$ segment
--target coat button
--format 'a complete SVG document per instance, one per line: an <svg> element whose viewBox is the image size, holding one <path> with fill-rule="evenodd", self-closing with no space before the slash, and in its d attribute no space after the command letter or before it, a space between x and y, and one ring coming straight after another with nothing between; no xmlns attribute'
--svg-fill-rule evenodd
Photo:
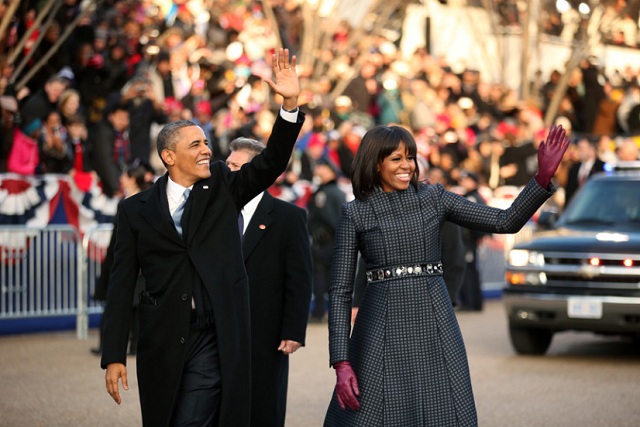
<svg viewBox="0 0 640 427"><path fill-rule="evenodd" d="M180 338L180 343L183 344L185 343L185 338L183 337Z"/></svg>
<svg viewBox="0 0 640 427"><path fill-rule="evenodd" d="M183 294L182 297L181 297L183 301L186 301L187 299L187 294Z"/></svg>

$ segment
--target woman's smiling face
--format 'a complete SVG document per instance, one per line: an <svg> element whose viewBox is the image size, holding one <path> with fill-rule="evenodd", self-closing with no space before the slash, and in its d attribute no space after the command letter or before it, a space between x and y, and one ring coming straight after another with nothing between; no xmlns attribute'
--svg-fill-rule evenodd
<svg viewBox="0 0 640 427"><path fill-rule="evenodd" d="M416 164L415 157L411 155L403 142L400 142L399 147L388 156L378 163L378 172L380 179L382 189L386 192L398 191L407 189L416 170Z"/></svg>

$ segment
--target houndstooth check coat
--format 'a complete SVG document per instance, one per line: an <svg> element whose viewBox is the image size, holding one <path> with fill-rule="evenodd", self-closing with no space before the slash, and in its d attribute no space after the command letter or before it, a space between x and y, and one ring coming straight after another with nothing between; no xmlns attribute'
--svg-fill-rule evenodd
<svg viewBox="0 0 640 427"><path fill-rule="evenodd" d="M336 236L332 278L329 291L330 304L329 319L330 364L349 359L358 380L360 409L356 411L340 409L334 392L325 420L324 426L408 427L419 426L477 426L477 419L464 344L442 275L421 275L390 278L367 283L352 333L350 329L351 300L358 253L360 251L369 269L434 262L440 261L440 228L445 220L467 227L494 233L513 233L519 230L551 194L532 179L508 209L503 210L473 203L437 185L431 186L420 184L403 191L391 192L376 191L364 201L355 200L344 205Z"/></svg>

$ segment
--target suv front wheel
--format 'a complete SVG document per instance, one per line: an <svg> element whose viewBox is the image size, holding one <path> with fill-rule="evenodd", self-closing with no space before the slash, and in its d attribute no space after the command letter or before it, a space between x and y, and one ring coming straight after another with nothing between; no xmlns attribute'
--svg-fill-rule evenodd
<svg viewBox="0 0 640 427"><path fill-rule="evenodd" d="M549 347L553 336L553 332L543 329L531 328L527 328L516 326L510 323L509 326L509 332L512 345L515 350L518 354L529 355L543 355Z"/></svg>

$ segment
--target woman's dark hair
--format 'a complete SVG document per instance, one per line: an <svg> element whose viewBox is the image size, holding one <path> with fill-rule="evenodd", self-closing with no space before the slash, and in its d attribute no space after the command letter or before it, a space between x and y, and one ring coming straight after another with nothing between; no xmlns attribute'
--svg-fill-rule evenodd
<svg viewBox="0 0 640 427"><path fill-rule="evenodd" d="M150 187L153 183L152 176L153 178L153 173L150 172L150 167L144 164L136 159L136 160L125 169L127 176L134 179L140 191L144 190Z"/></svg>
<svg viewBox="0 0 640 427"><path fill-rule="evenodd" d="M415 140L411 133L403 127L395 126L377 126L367 131L362 139L352 164L351 172L353 192L356 199L362 200L373 192L375 188L381 186L380 176L378 170L378 164L398 148L401 142L403 142L410 156L414 156L415 170L411 180L411 184L417 187L419 172L419 166L415 159L417 154L417 148Z"/></svg>

